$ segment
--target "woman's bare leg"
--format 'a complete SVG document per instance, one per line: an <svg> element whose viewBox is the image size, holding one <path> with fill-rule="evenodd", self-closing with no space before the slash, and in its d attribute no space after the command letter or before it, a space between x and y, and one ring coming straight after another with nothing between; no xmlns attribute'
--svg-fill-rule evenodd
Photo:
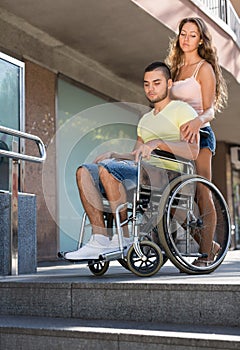
<svg viewBox="0 0 240 350"><path fill-rule="evenodd" d="M202 149L201 148L198 156L195 162L197 173L199 175L204 177L210 181L212 180L212 153L209 149L205 148Z"/></svg>
<svg viewBox="0 0 240 350"><path fill-rule="evenodd" d="M216 224L216 213L215 208L210 190L203 185L199 185L197 189L197 199L201 215L204 219L205 223L203 223L204 228L201 231L201 236L193 236L199 244L201 254L202 253L207 253L209 257L205 260L212 260L212 246L213 240ZM204 177L210 181L211 181L212 177L212 171L211 167L212 157L212 153L209 149L205 148L200 150L198 157L196 161L196 166L197 174Z"/></svg>

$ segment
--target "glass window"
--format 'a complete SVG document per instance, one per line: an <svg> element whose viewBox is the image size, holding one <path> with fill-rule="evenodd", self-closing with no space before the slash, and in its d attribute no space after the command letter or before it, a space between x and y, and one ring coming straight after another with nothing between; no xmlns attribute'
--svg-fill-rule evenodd
<svg viewBox="0 0 240 350"><path fill-rule="evenodd" d="M23 129L24 121L24 91L23 87L24 81L24 63L2 53L0 53L0 125L18 130ZM9 184L8 185L9 177L8 173L9 165L9 160L5 157L0 157L0 170L1 174L0 181L0 190L8 190ZM11 151L12 136L0 133L0 147L4 149L10 149Z"/></svg>
<svg viewBox="0 0 240 350"><path fill-rule="evenodd" d="M105 99L87 91L64 80L59 77L58 84L58 92L57 135L56 139L57 145L57 167L58 189L58 224L60 232L60 250L68 250L75 249L79 234L83 210L79 196L75 178L76 169L84 162L90 162L98 155L108 150L112 150L120 152L126 152L132 150L136 140L136 126L139 119L139 113L131 104L117 103L108 103Z"/></svg>

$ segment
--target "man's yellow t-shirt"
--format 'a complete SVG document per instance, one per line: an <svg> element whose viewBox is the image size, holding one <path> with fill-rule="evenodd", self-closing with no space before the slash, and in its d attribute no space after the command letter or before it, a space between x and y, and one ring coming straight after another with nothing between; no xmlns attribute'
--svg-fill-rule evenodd
<svg viewBox="0 0 240 350"><path fill-rule="evenodd" d="M184 102L180 101L171 101L165 108L155 115L154 114L154 109L144 115L140 120L138 124L137 133L139 137L141 137L144 143L156 139L162 139L163 141L180 142L180 129L181 125L193 119L197 116L197 112L188 104ZM176 163L168 161L163 161L159 162L156 158L152 158L149 162L153 165L160 166L167 169L179 171L179 167Z"/></svg>

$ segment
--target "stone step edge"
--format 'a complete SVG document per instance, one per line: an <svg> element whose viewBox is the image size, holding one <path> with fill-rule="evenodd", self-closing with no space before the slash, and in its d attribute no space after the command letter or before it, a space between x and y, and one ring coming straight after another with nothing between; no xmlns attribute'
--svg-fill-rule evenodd
<svg viewBox="0 0 240 350"><path fill-rule="evenodd" d="M178 283L180 282L172 283L163 282L157 283L153 281L147 284L145 280L134 282L111 282L97 279L95 280L84 282L63 282L60 277L59 280L52 281L51 279L45 280L40 278L35 280L36 281L30 280L28 282L24 276L22 281L10 281L6 279L0 280L0 289L8 288L37 289L55 289L76 290L81 289L88 290L86 289L93 290L97 289L108 290L119 290L139 290L139 289L148 291L152 290L171 291L180 290L188 292L189 291L210 291L233 292L238 292L240 287L240 283L236 283L234 282L226 284L221 282L217 283Z"/></svg>
<svg viewBox="0 0 240 350"><path fill-rule="evenodd" d="M65 337L90 339L101 339L120 342L134 342L170 344L184 345L188 344L195 345L199 347L209 347L211 343L212 348L240 349L240 330L236 327L196 326L190 325L168 324L136 322L131 321L123 322L116 321L96 320L68 319L60 318L13 316L0 316L0 334L22 334L30 336L35 336L39 335L48 337L55 336L63 338Z"/></svg>

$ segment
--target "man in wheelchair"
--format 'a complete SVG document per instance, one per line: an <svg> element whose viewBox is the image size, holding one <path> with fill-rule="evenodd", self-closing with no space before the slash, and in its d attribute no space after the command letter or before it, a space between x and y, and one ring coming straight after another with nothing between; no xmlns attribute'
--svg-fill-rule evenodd
<svg viewBox="0 0 240 350"><path fill-rule="evenodd" d="M117 207L122 203L126 203L129 188L136 186L137 178L137 162L140 156L151 166L156 167L156 160L152 160L151 156L152 151L156 149L166 151L174 154L178 156L193 160L197 158L199 150L199 142L187 143L181 139L180 126L190 120L195 118L197 114L193 108L184 102L171 100L169 94L172 84L170 69L163 62L154 62L145 68L144 77L144 90L147 98L153 107L151 111L147 113L140 119L137 130L137 140L134 148L132 152L125 154L121 154L113 152L108 152L97 157L93 164L84 164L79 167L76 174L77 183L81 200L92 227L92 234L89 242L75 251L65 253L64 258L71 261L98 259L100 255L113 251L118 246L118 239L115 234L110 241L104 219L102 193L110 203L111 211L114 215ZM178 175L180 170L178 164L167 161L163 161L163 169L158 169L160 175L162 175L163 183L172 179ZM123 241L126 251L132 243L128 233L128 225L123 226ZM121 212L121 218L123 221L127 214L125 208Z"/></svg>

